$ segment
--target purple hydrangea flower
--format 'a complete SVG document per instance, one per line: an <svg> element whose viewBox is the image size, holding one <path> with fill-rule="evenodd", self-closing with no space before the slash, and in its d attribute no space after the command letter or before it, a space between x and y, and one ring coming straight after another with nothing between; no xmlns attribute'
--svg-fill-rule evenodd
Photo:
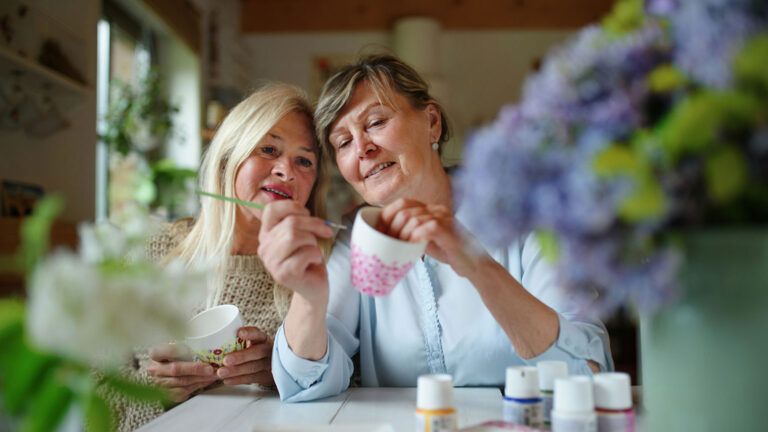
<svg viewBox="0 0 768 432"><path fill-rule="evenodd" d="M768 24L768 2L761 0L697 0L683 2L669 17L672 25L675 47L675 64L701 84L717 88L727 88L732 80L731 67L734 56L749 37L765 29Z"/></svg>

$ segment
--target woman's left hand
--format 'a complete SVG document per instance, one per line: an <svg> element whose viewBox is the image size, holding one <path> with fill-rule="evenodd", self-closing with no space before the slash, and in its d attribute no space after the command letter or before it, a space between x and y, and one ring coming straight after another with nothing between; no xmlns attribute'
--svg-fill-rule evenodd
<svg viewBox="0 0 768 432"><path fill-rule="evenodd" d="M267 386L274 386L274 381L271 371L271 358L273 339L256 327L250 326L240 327L237 333L238 337L246 341L246 348L226 355L223 361L224 365L215 372L225 385L250 384L254 383Z"/></svg>
<svg viewBox="0 0 768 432"><path fill-rule="evenodd" d="M461 276L466 277L475 269L479 259L485 256L485 252L479 253L466 246L473 243L468 234L454 218L451 209L443 205L430 205L407 199L400 199L384 207L382 211L380 230L391 236L407 241L415 242L428 241L426 253L438 260L451 266L455 272Z"/></svg>

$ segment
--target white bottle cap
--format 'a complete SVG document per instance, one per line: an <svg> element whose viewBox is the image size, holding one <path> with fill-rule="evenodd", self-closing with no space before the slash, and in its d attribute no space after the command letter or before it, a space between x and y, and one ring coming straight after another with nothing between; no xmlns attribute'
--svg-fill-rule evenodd
<svg viewBox="0 0 768 432"><path fill-rule="evenodd" d="M582 413L594 411L593 386L592 380L589 377L583 376L574 376L566 378L555 379L553 407L553 411L564 413Z"/></svg>
<svg viewBox="0 0 768 432"><path fill-rule="evenodd" d="M420 409L430 410L449 409L454 407L452 375L442 374L435 374L433 375L422 375L418 377L417 384L417 408Z"/></svg>
<svg viewBox="0 0 768 432"><path fill-rule="evenodd" d="M555 379L568 377L568 367L566 362L562 361L556 361L541 361L537 363L537 367L539 376L539 387L541 390L550 391L554 390L554 383Z"/></svg>
<svg viewBox="0 0 768 432"><path fill-rule="evenodd" d="M506 370L506 380L505 395L508 397L521 399L536 398L540 397L540 393L538 385L538 372L536 367L528 366L521 366L517 367L508 367Z"/></svg>
<svg viewBox="0 0 768 432"><path fill-rule="evenodd" d="M594 376L594 388L595 406L603 409L620 410L624 410L632 408L632 400L630 378L628 374L617 372L611 373L599 373Z"/></svg>

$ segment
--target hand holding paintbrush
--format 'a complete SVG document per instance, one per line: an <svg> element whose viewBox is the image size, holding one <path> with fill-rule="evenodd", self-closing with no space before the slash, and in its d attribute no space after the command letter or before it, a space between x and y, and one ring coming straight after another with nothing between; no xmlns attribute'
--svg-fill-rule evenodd
<svg viewBox="0 0 768 432"><path fill-rule="evenodd" d="M224 201L230 202L247 207L263 210L265 206L264 204L248 201L238 199L204 191L200 190L196 191L197 195L205 196ZM329 227L342 230L347 229L347 226L330 221L324 220L325 224Z"/></svg>

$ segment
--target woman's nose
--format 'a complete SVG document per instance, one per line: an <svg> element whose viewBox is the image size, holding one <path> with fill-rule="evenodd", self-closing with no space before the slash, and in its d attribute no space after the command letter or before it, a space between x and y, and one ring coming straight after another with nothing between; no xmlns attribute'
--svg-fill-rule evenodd
<svg viewBox="0 0 768 432"><path fill-rule="evenodd" d="M362 158L367 156L374 152L378 148L367 135L363 134L356 141L356 148L358 157Z"/></svg>
<svg viewBox="0 0 768 432"><path fill-rule="evenodd" d="M273 166L272 170L272 174L273 174L285 181L292 180L294 177L294 172L292 167L289 161L284 160L281 158L276 160Z"/></svg>

